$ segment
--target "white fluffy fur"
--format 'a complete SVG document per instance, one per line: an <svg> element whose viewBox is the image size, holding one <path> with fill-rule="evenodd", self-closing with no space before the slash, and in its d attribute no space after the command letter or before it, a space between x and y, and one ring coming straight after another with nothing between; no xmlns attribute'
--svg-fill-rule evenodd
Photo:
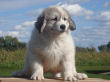
<svg viewBox="0 0 110 82"><path fill-rule="evenodd" d="M87 76L86 74L78 73L76 72L75 61L75 46L72 37L70 33L70 31L61 33L61 34L57 36L55 35L49 34L51 33L46 31L42 33L39 33L37 29L35 27L34 30L32 32L31 40L29 42L27 51L26 60L24 68L24 70L15 72L12 74L15 76L21 76L25 75L30 77L30 79L32 79L36 80L36 79L40 80L44 79L43 73L46 72L50 72L57 76L61 75L57 73L59 73L59 71L62 75L64 79L64 80L68 80L73 81L79 79L83 79L87 78ZM60 9L61 11L61 8Z"/></svg>

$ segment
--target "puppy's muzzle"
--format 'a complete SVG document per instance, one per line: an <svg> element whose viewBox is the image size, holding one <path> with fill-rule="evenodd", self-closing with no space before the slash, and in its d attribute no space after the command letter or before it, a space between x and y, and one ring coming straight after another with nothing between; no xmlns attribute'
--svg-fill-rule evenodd
<svg viewBox="0 0 110 82"><path fill-rule="evenodd" d="M60 27L61 31L65 31L66 27L63 23L61 26L60 24Z"/></svg>

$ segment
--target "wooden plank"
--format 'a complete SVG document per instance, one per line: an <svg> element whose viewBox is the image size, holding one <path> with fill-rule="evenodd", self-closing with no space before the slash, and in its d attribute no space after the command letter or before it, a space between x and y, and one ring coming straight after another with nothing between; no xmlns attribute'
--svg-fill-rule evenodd
<svg viewBox="0 0 110 82"><path fill-rule="evenodd" d="M68 81L63 81L63 79L62 78L56 79L52 79L46 78L43 80L37 81L39 80L31 80L26 78L22 78L8 77L0 77L0 81L3 82L70 82ZM78 82L110 82L110 80L106 80L97 78L87 78L89 79L81 80L76 81Z"/></svg>

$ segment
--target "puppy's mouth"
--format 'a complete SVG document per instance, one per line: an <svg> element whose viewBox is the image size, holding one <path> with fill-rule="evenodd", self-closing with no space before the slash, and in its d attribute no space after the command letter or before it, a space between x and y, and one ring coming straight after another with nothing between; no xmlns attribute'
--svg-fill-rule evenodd
<svg viewBox="0 0 110 82"><path fill-rule="evenodd" d="M59 30L51 28L51 31L59 33L62 33L66 31L64 30Z"/></svg>
<svg viewBox="0 0 110 82"><path fill-rule="evenodd" d="M62 33L66 31L64 30L60 30L62 31L58 31Z"/></svg>

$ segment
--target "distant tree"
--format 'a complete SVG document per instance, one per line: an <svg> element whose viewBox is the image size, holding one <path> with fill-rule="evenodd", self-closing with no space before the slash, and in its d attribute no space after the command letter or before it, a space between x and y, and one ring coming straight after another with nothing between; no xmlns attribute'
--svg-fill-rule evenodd
<svg viewBox="0 0 110 82"><path fill-rule="evenodd" d="M80 52L78 51L84 52L91 51L92 52L96 52L96 48L92 47L88 48L90 47L85 48L83 47L78 47L80 46L76 47L76 51Z"/></svg>
<svg viewBox="0 0 110 82"><path fill-rule="evenodd" d="M21 49L26 47L26 43L22 42L20 42L15 36L14 38L10 36L6 36L4 37L0 37L0 49L3 49L1 48L8 50L14 50Z"/></svg>
<svg viewBox="0 0 110 82"><path fill-rule="evenodd" d="M99 46L98 47L99 51L102 52L107 51L107 46L105 45L101 45Z"/></svg>
<svg viewBox="0 0 110 82"><path fill-rule="evenodd" d="M11 49L12 48L11 43L13 38L10 36L6 36L4 42L4 46L3 47L8 50L9 49Z"/></svg>
<svg viewBox="0 0 110 82"><path fill-rule="evenodd" d="M87 49L86 48L77 46L76 49L77 52L87 52Z"/></svg>
<svg viewBox="0 0 110 82"><path fill-rule="evenodd" d="M4 37L0 37L0 47L1 49L4 45Z"/></svg>
<svg viewBox="0 0 110 82"><path fill-rule="evenodd" d="M26 47L26 43L24 43L22 42L21 44L21 41L18 45L18 47L22 49L22 48Z"/></svg>
<svg viewBox="0 0 110 82"><path fill-rule="evenodd" d="M107 51L110 51L110 40L107 45Z"/></svg>
<svg viewBox="0 0 110 82"><path fill-rule="evenodd" d="M13 38L11 43L13 50L19 49L19 43L22 43L20 42L19 42L17 38L15 38L17 37Z"/></svg>
<svg viewBox="0 0 110 82"><path fill-rule="evenodd" d="M110 51L110 40L107 44L98 46L99 51L101 52L106 51Z"/></svg>
<svg viewBox="0 0 110 82"><path fill-rule="evenodd" d="M96 52L96 48L92 47L91 48L87 48L87 51Z"/></svg>

